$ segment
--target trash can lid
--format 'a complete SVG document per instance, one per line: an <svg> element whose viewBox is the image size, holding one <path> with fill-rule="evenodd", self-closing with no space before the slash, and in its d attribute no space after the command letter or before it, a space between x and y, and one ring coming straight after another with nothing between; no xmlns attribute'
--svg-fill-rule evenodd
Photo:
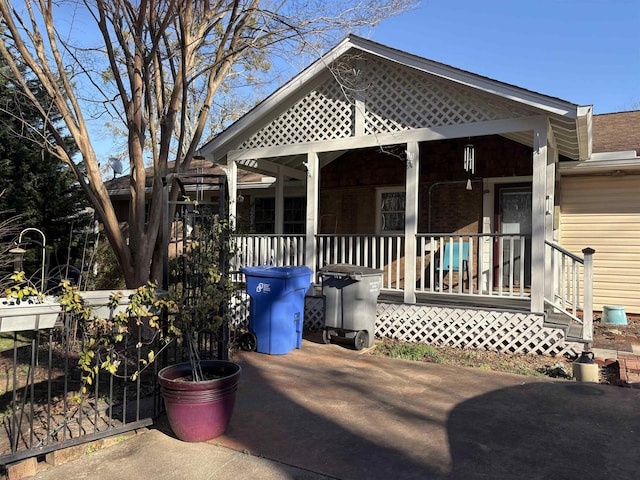
<svg viewBox="0 0 640 480"><path fill-rule="evenodd" d="M366 276L379 275L385 272L382 270L367 267L349 264L329 264L318 271L323 275L337 275L346 276L344 275L353 276Z"/></svg>
<svg viewBox="0 0 640 480"><path fill-rule="evenodd" d="M247 276L261 277L276 278L292 278L312 274L312 270L306 266L281 266L279 267L267 265L262 266L246 267L241 268L240 271Z"/></svg>

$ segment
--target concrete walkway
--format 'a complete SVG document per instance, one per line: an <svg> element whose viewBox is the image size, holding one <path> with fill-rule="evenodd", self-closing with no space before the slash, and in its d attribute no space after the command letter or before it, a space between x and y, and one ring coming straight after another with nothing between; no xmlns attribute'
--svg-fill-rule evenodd
<svg viewBox="0 0 640 480"><path fill-rule="evenodd" d="M477 369L398 360L372 356L343 347L304 340L302 349L278 356L242 352L233 358L244 368L235 413L226 434L208 443L192 444L176 441L162 418L154 429L114 446L37 474L34 478L50 480L71 478L118 479L160 478L167 479L390 479L545 479L556 478L625 479L640 478L640 390L489 372Z"/></svg>

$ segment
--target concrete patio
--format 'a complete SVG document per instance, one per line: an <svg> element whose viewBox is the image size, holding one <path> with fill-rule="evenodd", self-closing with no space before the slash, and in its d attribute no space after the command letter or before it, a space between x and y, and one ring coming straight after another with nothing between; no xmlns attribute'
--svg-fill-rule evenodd
<svg viewBox="0 0 640 480"><path fill-rule="evenodd" d="M481 370L377 357L336 345L325 345L313 337L304 340L302 349L280 356L241 352L233 358L244 368L234 416L226 434L206 444L189 444L175 440L162 417L156 424L156 429L99 452L37 474L36 479L81 478L225 478L458 479L638 478L640 474L640 414L640 390L635 389L496 373Z"/></svg>

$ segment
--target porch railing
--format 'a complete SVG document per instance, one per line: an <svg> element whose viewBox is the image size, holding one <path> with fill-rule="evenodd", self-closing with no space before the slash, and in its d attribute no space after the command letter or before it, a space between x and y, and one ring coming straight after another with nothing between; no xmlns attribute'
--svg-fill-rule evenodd
<svg viewBox="0 0 640 480"><path fill-rule="evenodd" d="M438 294L455 294L477 296L530 297L531 273L531 238L527 235L503 234L418 234L416 238L417 252L415 259L408 259L405 254L406 241L403 235L316 235L316 271L329 264L346 263L383 270L383 290L401 291L408 287L405 271L409 261L415 261L415 291ZM551 243L547 243L545 256L551 264L552 277L548 283L550 292L545 297L546 303L580 321L591 285L584 264L585 260ZM235 235L232 240L234 252L232 263L236 271L245 266L267 265L282 266L312 265L313 260L305 259L305 237L301 235L253 235Z"/></svg>
<svg viewBox="0 0 640 480"><path fill-rule="evenodd" d="M531 273L530 260L530 236L506 234L419 234L417 238L418 248L417 268L419 279L416 291L427 291L431 293L455 293L460 294L517 297L528 297L530 293Z"/></svg>
<svg viewBox="0 0 640 480"><path fill-rule="evenodd" d="M294 266L305 265L305 235L250 234L234 235L231 240L232 256L232 276L234 281L240 280L239 268L263 265L282 266Z"/></svg>
<svg viewBox="0 0 640 480"><path fill-rule="evenodd" d="M528 297L530 292L530 237L525 235L487 234L418 234L417 239L417 254L415 260L416 282L415 291L441 294L490 295L516 297ZM408 260L405 255L405 240L403 235L317 235L317 268L333 263L350 263L383 270L383 290L403 290L407 287L405 275Z"/></svg>
<svg viewBox="0 0 640 480"><path fill-rule="evenodd" d="M408 261L415 261L416 280L415 291L442 294L483 295L513 297L528 297L530 292L530 237L525 235L493 234L418 234L416 240L418 248L416 258L412 260L405 257L405 239L403 235L316 235L316 271L329 264L348 263L383 270L382 290L401 291L407 287L405 273ZM305 237L301 235L252 235L234 235L232 242L233 253L232 268L237 272L241 267L261 265L288 266L311 264L310 260L305 259ZM237 273L235 280L241 280Z"/></svg>
<svg viewBox="0 0 640 480"><path fill-rule="evenodd" d="M405 241L404 235L316 235L317 250L316 269L318 270L326 265L338 263L346 263L383 270L382 289L387 290L402 290L404 285L405 257L404 259Z"/></svg>
<svg viewBox="0 0 640 480"><path fill-rule="evenodd" d="M593 274L592 257L595 251L589 248L583 250L584 258L580 257L551 242L545 242L545 257L549 260L553 277L552 288L545 292L545 303L552 313L566 317L572 322L581 326L581 333L580 338L585 342L591 342L593 333L593 294L592 290Z"/></svg>

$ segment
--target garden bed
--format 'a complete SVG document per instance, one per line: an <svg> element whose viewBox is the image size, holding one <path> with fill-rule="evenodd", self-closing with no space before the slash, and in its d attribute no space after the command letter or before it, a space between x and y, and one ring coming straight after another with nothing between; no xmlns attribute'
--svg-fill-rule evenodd
<svg viewBox="0 0 640 480"><path fill-rule="evenodd" d="M384 338L376 344L371 354L383 355L410 360L422 361L467 367L525 375L546 376L557 378L571 378L572 372L571 362L575 359L528 354L522 354L460 348L422 344L409 344ZM633 352L633 345L640 346L640 316L628 315L628 325L603 324L599 316L594 319L594 338L592 348ZM618 384L615 366L601 368L601 383Z"/></svg>
<svg viewBox="0 0 640 480"><path fill-rule="evenodd" d="M372 353L378 355L386 355L391 357L450 365L479 368L484 370L497 371L524 375L545 376L564 378L569 378L571 374L570 361L563 357L553 357L529 354L505 353L486 350L464 349L454 347L438 346L423 344L411 344L385 339L378 343Z"/></svg>

